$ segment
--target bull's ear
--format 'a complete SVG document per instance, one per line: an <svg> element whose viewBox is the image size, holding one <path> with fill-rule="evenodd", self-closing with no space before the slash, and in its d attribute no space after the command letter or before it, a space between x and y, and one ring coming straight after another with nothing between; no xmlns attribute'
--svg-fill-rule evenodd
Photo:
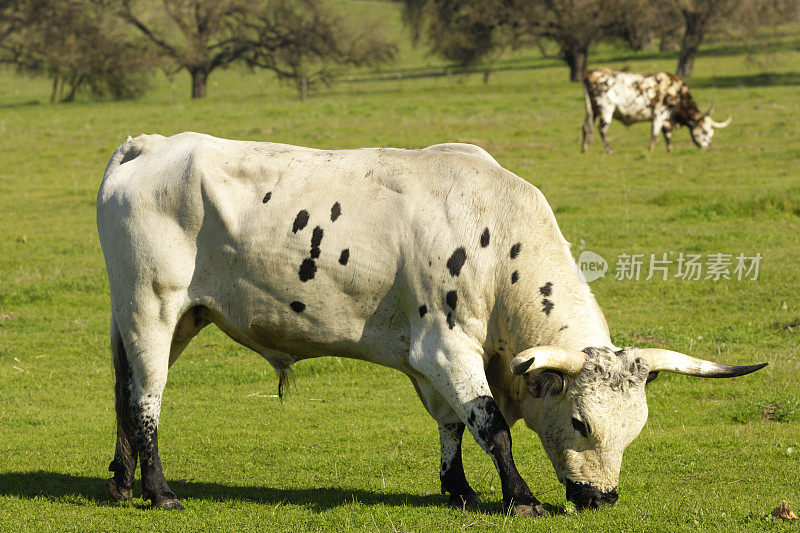
<svg viewBox="0 0 800 533"><path fill-rule="evenodd" d="M649 384L650 382L654 380L658 377L659 371L651 371L653 372L649 372L646 380L645 384Z"/></svg>
<svg viewBox="0 0 800 533"><path fill-rule="evenodd" d="M564 388L564 379L561 373L554 371L546 371L539 373L526 375L526 386L529 394L535 398L545 398L555 396L561 393Z"/></svg>

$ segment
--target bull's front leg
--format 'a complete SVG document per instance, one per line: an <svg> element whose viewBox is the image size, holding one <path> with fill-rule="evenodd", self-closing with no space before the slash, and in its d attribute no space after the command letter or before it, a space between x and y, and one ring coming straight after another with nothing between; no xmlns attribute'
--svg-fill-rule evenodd
<svg viewBox="0 0 800 533"><path fill-rule="evenodd" d="M650 152L654 152L655 144L659 134L666 125L666 117L659 113L654 116L653 121L651 127L651 140L649 148ZM664 134L667 145L668 152L671 152L671 141L666 132Z"/></svg>
<svg viewBox="0 0 800 533"><path fill-rule="evenodd" d="M465 427L463 423L446 424L440 422L439 427L441 450L441 462L440 477L442 494L449 493L449 505L458 508L468 507L477 508L482 504L477 495L467 482L462 461L462 438Z"/></svg>
<svg viewBox="0 0 800 533"><path fill-rule="evenodd" d="M469 343L452 346L453 336L445 334L441 336L433 334L418 342L410 351L409 361L413 367L427 378L437 391L450 405L481 447L492 459L497 469L503 492L504 507L519 515L536 517L546 514L540 502L535 498L517 470L513 459L510 429L492 396L486 378L482 355L471 349Z"/></svg>
<svg viewBox="0 0 800 533"><path fill-rule="evenodd" d="M662 129L662 131L666 144L667 151L670 153L673 153L672 136L671 128L666 125Z"/></svg>
<svg viewBox="0 0 800 533"><path fill-rule="evenodd" d="M467 426L480 446L490 455L497 469L500 478L505 510L511 509L515 514L534 517L545 515L546 512L541 504L532 494L529 488L517 470L513 459L510 429L494 399L489 394L475 398L468 405Z"/></svg>

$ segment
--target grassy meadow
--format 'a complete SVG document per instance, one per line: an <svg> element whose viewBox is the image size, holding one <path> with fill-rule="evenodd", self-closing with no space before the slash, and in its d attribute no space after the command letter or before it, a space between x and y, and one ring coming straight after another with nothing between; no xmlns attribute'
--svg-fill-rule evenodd
<svg viewBox="0 0 800 533"><path fill-rule="evenodd" d="M800 40L795 29L770 36L771 50L748 55L738 42L712 40L703 46L689 84L701 107L715 101L717 121L733 113L733 124L717 133L709 151L696 150L685 128L674 133L675 153L667 154L662 140L650 154L648 125L611 125L612 156L604 154L598 134L590 154L579 154L584 95L560 61L529 50L502 55L486 85L481 73L454 76L423 51L402 43L400 60L377 70L355 72L332 89L313 92L305 103L272 76L233 70L212 72L206 100L190 101L188 76L156 77L151 91L137 101L48 105L49 81L0 72L0 531L254 531L574 531L798 530L796 525L765 517L784 498L800 509L800 128ZM501 164L542 189L576 255L589 249L609 261L609 273L591 284L617 344L664 347L735 365L770 361L768 368L744 378L717 380L663 374L648 386L649 422L625 453L618 504L613 508L574 514L535 434L519 423L512 431L518 469L552 516L534 521L502 515L500 483L490 460L468 435L463 442L467 477L485 503L483 512L452 511L439 491L439 432L403 374L362 362L331 358L297 363L295 386L282 404L277 398L277 380L268 364L212 327L204 329L170 371L159 430L161 458L168 481L187 508L182 514L150 511L138 497L126 504L112 503L106 491L107 467L114 453L113 373L108 343L109 297L104 265L95 227L95 197L108 157L127 136L148 133L174 134L187 129L237 139L273 141L324 148L383 146L416 148L447 141L471 142L486 148ZM668 280L645 280L650 253L676 260L679 254L762 255L758 279L686 280L676 277L677 263L670 265ZM646 71L675 69L675 53L637 52L602 46L590 56L590 65ZM621 254L646 254L641 280L614 280L616 258ZM382 15L399 40L405 39L394 4L353 1L358 10Z"/></svg>

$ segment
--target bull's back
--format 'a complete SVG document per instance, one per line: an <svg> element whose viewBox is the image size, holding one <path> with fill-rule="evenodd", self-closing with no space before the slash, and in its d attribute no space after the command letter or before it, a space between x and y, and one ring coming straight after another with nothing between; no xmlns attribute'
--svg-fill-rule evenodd
<svg viewBox="0 0 800 533"><path fill-rule="evenodd" d="M152 285L183 294L186 306L201 305L213 311L215 322L242 343L300 355L340 354L374 358L378 347L395 351L408 341L408 313L417 306L417 294L435 281L420 273L436 261L444 263L452 252L452 234L465 231L461 219L476 216L448 205L448 195L467 197L463 187L480 189L481 173L487 167L503 170L483 151L463 148L448 154L384 149L325 151L268 143L230 141L194 134L184 134L169 138L150 136L130 140L113 156L98 198L98 223L111 277L119 258L141 264L136 271L153 274L158 280L138 279L142 285ZM473 196L467 200L486 216L486 205ZM467 159L467 168L453 162Z"/></svg>

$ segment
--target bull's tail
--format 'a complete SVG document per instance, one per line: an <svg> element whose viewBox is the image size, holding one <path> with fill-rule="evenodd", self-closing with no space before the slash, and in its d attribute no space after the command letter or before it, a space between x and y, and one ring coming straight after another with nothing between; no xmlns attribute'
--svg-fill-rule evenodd
<svg viewBox="0 0 800 533"><path fill-rule="evenodd" d="M584 79L583 88L585 104L585 120L583 126L583 133L582 152L586 152L593 141L593 132L595 119L591 96L590 95L588 85L588 80Z"/></svg>
<svg viewBox="0 0 800 533"><path fill-rule="evenodd" d="M135 141L132 137L128 136L127 140L115 150L107 165L104 173L104 177L123 163L136 157L141 153L141 149L136 146Z"/></svg>
<svg viewBox="0 0 800 533"><path fill-rule="evenodd" d="M115 150L108 163L104 173L104 179L115 169L121 165L134 159L146 151L154 151L166 138L160 135L140 135L134 138L129 136L126 141Z"/></svg>
<svg viewBox="0 0 800 533"><path fill-rule="evenodd" d="M112 312L111 327L111 348L116 378L115 391L115 406L117 425L117 436L115 456L109 467L109 471L115 473L108 483L110 493L115 500L127 500L131 498L138 453L135 443L130 404L130 385L131 373L124 344L118 327Z"/></svg>

